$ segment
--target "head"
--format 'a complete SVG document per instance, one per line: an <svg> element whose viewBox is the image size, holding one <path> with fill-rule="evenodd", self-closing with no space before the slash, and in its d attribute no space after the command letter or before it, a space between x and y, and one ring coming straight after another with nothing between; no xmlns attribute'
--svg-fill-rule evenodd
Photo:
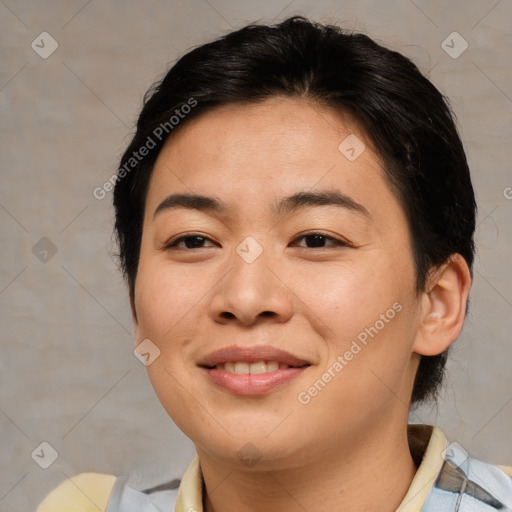
<svg viewBox="0 0 512 512"><path fill-rule="evenodd" d="M175 421L193 438L201 434L176 411L180 406L204 415L199 405L165 395L173 388L179 396L185 375L177 365L193 365L211 351L235 344L284 344L289 352L297 338L297 352L310 363L308 385L319 379L341 353L358 353L337 375L315 400L317 410L357 400L380 379L386 381L410 406L437 397L449 348L460 332L466 310L474 255L475 201L465 154L447 101L404 55L385 49L366 36L295 17L275 26L251 25L189 52L147 93L135 135L122 158L114 193L114 202L121 263L128 285L138 343L149 337L163 354L148 368L156 392ZM227 412L234 397L191 384L190 392ZM227 423L243 428L243 407L253 407L255 398L243 398L244 405ZM249 236L248 250L262 253L249 264L236 249ZM323 231L326 237L310 236L305 246L290 239L304 231ZM323 192L340 192L337 207ZM343 388L341 375L350 374L352 389ZM270 395L255 403L277 407ZM295 196L280 208L279 199ZM369 410L380 407L369 398ZM173 206L163 202L174 194ZM333 247L332 237L345 245ZM213 196L225 209L209 201Z"/></svg>

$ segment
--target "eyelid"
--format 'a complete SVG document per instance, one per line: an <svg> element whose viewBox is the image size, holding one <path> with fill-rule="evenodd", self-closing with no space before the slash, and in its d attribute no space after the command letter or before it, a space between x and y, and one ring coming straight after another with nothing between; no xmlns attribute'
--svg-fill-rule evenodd
<svg viewBox="0 0 512 512"><path fill-rule="evenodd" d="M311 231L305 232L298 235L294 238L294 241L308 236L319 235L334 242L336 243L327 247L339 247L341 246L350 247L354 247L354 245L348 240L338 236L335 236L329 233L318 230ZM306 247L302 248L309 249L325 249L325 247L312 248Z"/></svg>
<svg viewBox="0 0 512 512"><path fill-rule="evenodd" d="M163 244L163 249L171 249L176 247L176 244L182 241L187 238L199 237L211 242L216 243L208 236L202 233L196 232L192 232L188 233L184 233L170 239ZM186 250L192 250L194 249L183 248Z"/></svg>
<svg viewBox="0 0 512 512"><path fill-rule="evenodd" d="M335 243L324 247L310 247L300 246L305 249L324 249L328 247L354 247L354 245L349 241L345 239L320 230L315 230L302 233L294 237L293 242L306 237L309 236L319 235ZM213 243L217 243L208 236L202 233L196 232L191 232L189 233L184 233L172 238L163 245L163 249L169 249L176 248L178 243L182 242L187 238L199 237L205 240ZM190 251L207 248L205 247L200 247L195 249L191 248L182 248L185 250Z"/></svg>

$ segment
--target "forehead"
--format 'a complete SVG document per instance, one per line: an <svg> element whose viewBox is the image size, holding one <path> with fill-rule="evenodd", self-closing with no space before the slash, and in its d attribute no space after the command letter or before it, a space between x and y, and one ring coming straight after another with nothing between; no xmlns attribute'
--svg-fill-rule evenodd
<svg viewBox="0 0 512 512"><path fill-rule="evenodd" d="M319 105L288 98L273 98L257 104L223 106L204 113L186 123L171 135L156 161L149 188L147 205L154 210L169 192L180 192L221 196L228 207L247 209L255 204L275 203L275 199L301 192L320 190L336 190L365 205L370 212L379 196L381 201L389 202L392 198L384 176L380 159L369 147L363 131L351 116Z"/></svg>

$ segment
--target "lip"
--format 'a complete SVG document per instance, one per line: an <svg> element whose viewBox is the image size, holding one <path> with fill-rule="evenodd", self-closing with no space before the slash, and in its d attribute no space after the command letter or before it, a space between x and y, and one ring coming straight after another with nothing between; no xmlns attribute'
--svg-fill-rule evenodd
<svg viewBox="0 0 512 512"><path fill-rule="evenodd" d="M247 374L241 375L228 372L225 370L202 368L202 371L206 372L213 383L235 395L244 396L254 396L266 394L297 377L310 366L304 366L295 368L281 369L261 374Z"/></svg>
<svg viewBox="0 0 512 512"><path fill-rule="evenodd" d="M206 356L198 365L208 376L211 382L223 389L235 395L244 396L254 396L266 394L296 378L312 364L288 352L271 346L266 345L249 347L230 346L213 352ZM230 362L242 362L253 363L260 361L274 361L289 365L289 368L277 370L260 374L234 374L222 369L216 369L215 365Z"/></svg>
<svg viewBox="0 0 512 512"><path fill-rule="evenodd" d="M199 362L198 366L207 368L228 362L245 362L252 363L260 361L276 361L296 368L311 365L308 361L295 356L288 352L268 345L262 345L260 346L246 347L234 346L226 347L212 352Z"/></svg>

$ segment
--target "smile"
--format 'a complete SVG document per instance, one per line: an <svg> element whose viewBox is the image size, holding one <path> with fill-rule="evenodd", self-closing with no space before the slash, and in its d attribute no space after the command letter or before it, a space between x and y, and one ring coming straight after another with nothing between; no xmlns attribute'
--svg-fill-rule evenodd
<svg viewBox="0 0 512 512"><path fill-rule="evenodd" d="M276 347L265 345L258 345L250 347L236 346L236 345L214 351L201 360L198 365L208 377L209 382L216 387L235 395L252 396L267 394L297 377L311 365L308 361Z"/></svg>
<svg viewBox="0 0 512 512"><path fill-rule="evenodd" d="M254 363L244 362L229 362L217 364L215 368L218 370L224 370L229 373L241 375L256 375L275 371L279 369L288 369L290 365L276 361L259 361Z"/></svg>

